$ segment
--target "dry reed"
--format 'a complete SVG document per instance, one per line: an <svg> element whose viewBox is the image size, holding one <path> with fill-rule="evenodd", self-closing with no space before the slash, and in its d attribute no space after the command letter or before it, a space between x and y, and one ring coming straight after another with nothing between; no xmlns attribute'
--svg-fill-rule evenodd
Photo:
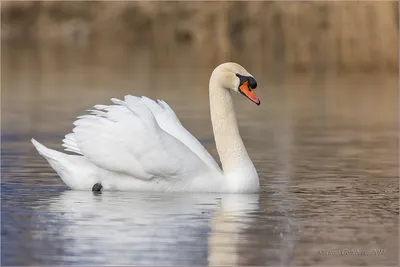
<svg viewBox="0 0 400 267"><path fill-rule="evenodd" d="M250 61L266 67L293 70L319 70L323 69L348 70L367 70L398 71L398 11L397 2L387 1L370 1L348 2L343 1L289 2L285 1L245 2L193 2L189 1L173 2L128 2L56 1L52 2L24 1L3 1L1 10L2 26L2 39L28 38L43 41L76 41L99 42L115 40L121 43L151 46L154 52L163 56L177 52L180 45L186 45L201 53L203 61L211 63L232 60Z"/></svg>

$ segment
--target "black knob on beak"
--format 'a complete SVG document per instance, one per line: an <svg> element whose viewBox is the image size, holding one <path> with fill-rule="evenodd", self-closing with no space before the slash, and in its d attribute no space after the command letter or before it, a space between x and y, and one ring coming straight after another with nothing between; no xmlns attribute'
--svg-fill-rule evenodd
<svg viewBox="0 0 400 267"><path fill-rule="evenodd" d="M249 76L244 76L237 73L236 75L240 80L240 85L247 81L248 81L249 85L251 89L255 89L257 87L257 83L255 79L253 77Z"/></svg>
<svg viewBox="0 0 400 267"><path fill-rule="evenodd" d="M249 84L250 88L255 89L257 87L257 83L255 79L252 77L248 77Z"/></svg>

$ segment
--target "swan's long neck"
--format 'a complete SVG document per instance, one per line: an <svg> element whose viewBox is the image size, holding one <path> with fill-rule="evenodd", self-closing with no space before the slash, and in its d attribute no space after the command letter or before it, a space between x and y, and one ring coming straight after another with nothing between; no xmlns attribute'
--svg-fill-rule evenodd
<svg viewBox="0 0 400 267"><path fill-rule="evenodd" d="M210 89L209 87L211 117L217 150L223 167L224 175L228 178L233 176L236 177L243 177L239 179L254 180L258 183L258 176L253 164L250 159L247 152L240 135L238 127L230 90L219 87L218 81L212 76L210 80Z"/></svg>

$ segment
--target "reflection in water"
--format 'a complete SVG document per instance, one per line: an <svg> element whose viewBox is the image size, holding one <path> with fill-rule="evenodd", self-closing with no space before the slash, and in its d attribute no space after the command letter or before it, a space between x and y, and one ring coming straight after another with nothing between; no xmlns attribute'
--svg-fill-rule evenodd
<svg viewBox="0 0 400 267"><path fill-rule="evenodd" d="M42 211L52 215L48 223L57 227L50 227L33 233L34 239L42 240L61 245L64 257L60 262L73 262L73 257L68 255L80 255L79 263L127 265L131 264L140 265L207 265L207 254L211 264L219 265L220 257L214 258L214 252L222 246L232 249L236 248L243 232L248 227L252 220L251 213L258 210L258 195L167 195L153 195L120 193L116 194L106 193L95 195L85 192L66 191L56 197L43 201L42 205L46 206L45 211L41 206L37 207ZM233 256L227 263L236 264Z"/></svg>
<svg viewBox="0 0 400 267"><path fill-rule="evenodd" d="M258 211L258 194L256 195L225 195L221 198L222 204L222 208L216 211L210 223L211 232L208 238L208 255L209 265L217 266L228 265L233 266L241 264L239 250L241 245L245 245L247 240L252 238L246 235L245 231L250 228L251 223L254 222L255 217L252 212Z"/></svg>
<svg viewBox="0 0 400 267"><path fill-rule="evenodd" d="M132 48L102 47L93 49L2 44L1 197L1 260L3 265L133 264L166 265L362 265L398 265L398 218L399 210L397 106L398 102L397 78L389 75L354 75L340 76L330 73L295 75L256 68L249 62L240 62L255 75L259 83L257 92L263 104L256 108L240 96L234 97L240 131L249 154L259 172L262 191L259 196L202 195L154 195L115 193L94 194L69 191L42 157L37 154L29 141L32 136L52 148L61 149L62 136L71 131L73 120L96 103L109 103L108 99L131 94L163 99L171 105L184 125L217 158L210 120L207 86L211 68L204 69L191 64L197 60L184 52L172 62L159 64L150 51L136 51ZM383 255L325 256L321 251L339 251L345 249L355 249L368 252L378 249L387 250Z"/></svg>

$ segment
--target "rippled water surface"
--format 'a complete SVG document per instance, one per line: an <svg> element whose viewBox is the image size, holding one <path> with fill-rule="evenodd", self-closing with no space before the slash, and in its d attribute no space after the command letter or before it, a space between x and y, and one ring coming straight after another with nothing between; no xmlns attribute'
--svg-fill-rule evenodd
<svg viewBox="0 0 400 267"><path fill-rule="evenodd" d="M255 195L172 194L153 194L118 192L107 192L98 195L68 190L48 164L34 149L29 140L33 137L52 148L62 150L61 141L64 135L71 131L73 119L97 103L108 104L111 97L122 97L126 94L143 95L164 100L172 106L186 128L188 128L217 159L210 121L207 86L211 68L191 67L191 57L184 56L166 64L157 64L151 54L145 51L135 54L128 50L112 49L104 51L79 48L39 47L6 45L2 47L1 170L1 265L103 265L299 265L398 265L398 229L399 203L397 123L397 77L389 75L352 75L340 76L324 73L309 75L285 75L266 71L258 64L242 64L257 77L259 85L257 92L263 103L258 107L237 94L234 99L242 137L261 178L262 193Z"/></svg>

